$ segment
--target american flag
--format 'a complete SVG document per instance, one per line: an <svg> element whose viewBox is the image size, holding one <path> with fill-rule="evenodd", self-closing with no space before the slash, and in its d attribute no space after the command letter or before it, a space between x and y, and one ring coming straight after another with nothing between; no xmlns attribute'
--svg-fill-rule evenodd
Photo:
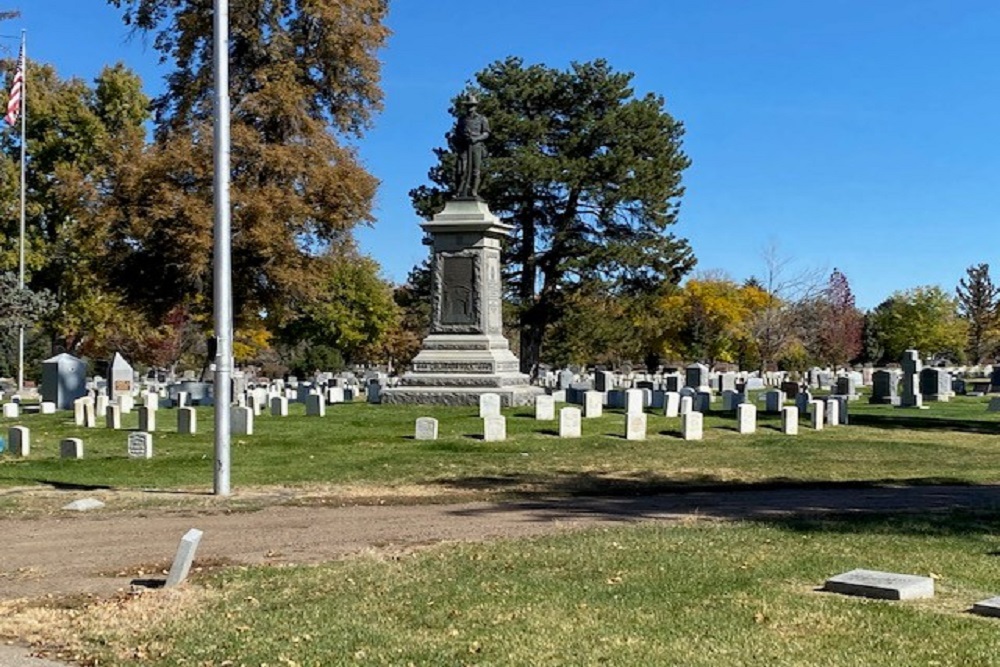
<svg viewBox="0 0 1000 667"><path fill-rule="evenodd" d="M18 62L10 92L7 108L7 112L4 118L9 125L13 126L16 124L20 111L24 80L24 51L23 44L18 57Z"/></svg>

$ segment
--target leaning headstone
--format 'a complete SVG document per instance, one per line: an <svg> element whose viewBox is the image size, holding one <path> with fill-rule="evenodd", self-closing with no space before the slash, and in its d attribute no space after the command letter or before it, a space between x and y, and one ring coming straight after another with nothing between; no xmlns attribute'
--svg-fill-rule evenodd
<svg viewBox="0 0 1000 667"><path fill-rule="evenodd" d="M13 426L8 431L8 450L13 457L26 457L30 455L30 431L28 427L22 426Z"/></svg>
<svg viewBox="0 0 1000 667"><path fill-rule="evenodd" d="M810 409L811 425L814 430L822 430L824 426L824 401L818 399L810 402Z"/></svg>
<svg viewBox="0 0 1000 667"><path fill-rule="evenodd" d="M602 416L603 410L603 405L604 393L596 391L586 391L584 394L584 407L583 418L594 418Z"/></svg>
<svg viewBox="0 0 1000 667"><path fill-rule="evenodd" d="M642 414L643 412L644 399L643 390L637 389L630 389L625 391L625 402L626 414L631 415Z"/></svg>
<svg viewBox="0 0 1000 667"><path fill-rule="evenodd" d="M992 598L975 603L971 609L972 613L985 616L1000 617L1000 597L994 597Z"/></svg>
<svg viewBox="0 0 1000 667"><path fill-rule="evenodd" d="M416 419L415 428L415 440L438 440L439 423L437 419L429 417L421 417Z"/></svg>
<svg viewBox="0 0 1000 667"><path fill-rule="evenodd" d="M312 416L325 417L325 402L323 396L319 394L309 394L306 398L306 416Z"/></svg>
<svg viewBox="0 0 1000 667"><path fill-rule="evenodd" d="M152 434L147 432L133 432L128 435L127 442L127 451L129 459L151 459L153 455L153 441Z"/></svg>
<svg viewBox="0 0 1000 667"><path fill-rule="evenodd" d="M483 419L483 441L502 441L506 439L506 418L502 416L488 416Z"/></svg>
<svg viewBox="0 0 1000 667"><path fill-rule="evenodd" d="M252 409L244 406L233 406L230 410L231 432L234 435L253 435L254 416Z"/></svg>
<svg viewBox="0 0 1000 667"><path fill-rule="evenodd" d="M550 421L555 419L555 401L553 397L549 395L540 395L535 398L535 419L541 421Z"/></svg>
<svg viewBox="0 0 1000 667"><path fill-rule="evenodd" d="M786 435L798 435L799 413L798 407L793 406L784 406L781 411L782 417L782 432Z"/></svg>
<svg viewBox="0 0 1000 667"><path fill-rule="evenodd" d="M737 413L738 433L743 434L753 434L756 430L756 416L757 410L755 405L751 403L743 403L737 406Z"/></svg>
<svg viewBox="0 0 1000 667"><path fill-rule="evenodd" d="M567 438L577 438L581 437L581 409L574 407L565 407L560 409L559 430L560 437Z"/></svg>
<svg viewBox="0 0 1000 667"><path fill-rule="evenodd" d="M934 597L934 580L930 577L885 572L860 569L856 569L828 579L823 586L824 590L849 595L881 599L900 600L927 598Z"/></svg>
<svg viewBox="0 0 1000 667"><path fill-rule="evenodd" d="M703 436L703 414L693 410L687 413L681 415L681 435L684 440L701 440Z"/></svg>
<svg viewBox="0 0 1000 667"><path fill-rule="evenodd" d="M664 417L674 418L679 415L680 405L680 394L673 391L667 391L664 396Z"/></svg>
<svg viewBox="0 0 1000 667"><path fill-rule="evenodd" d="M182 537L173 562L164 585L168 588L181 584L185 581L189 573L198 547L203 534L200 530L192 528Z"/></svg>
<svg viewBox="0 0 1000 667"><path fill-rule="evenodd" d="M273 396L270 401L270 411L272 416L287 417L289 413L288 400L285 396Z"/></svg>
<svg viewBox="0 0 1000 667"><path fill-rule="evenodd" d="M479 396L479 416L482 418L501 416L501 399L498 393L484 393Z"/></svg>
<svg viewBox="0 0 1000 667"><path fill-rule="evenodd" d="M20 413L20 408L18 403L10 402L3 404L3 414L4 418L15 419L19 417Z"/></svg>
<svg viewBox="0 0 1000 667"><path fill-rule="evenodd" d="M637 440L641 441L646 439L647 425L647 415L642 412L637 413L629 413L625 415L625 436L626 440Z"/></svg>
<svg viewBox="0 0 1000 667"><path fill-rule="evenodd" d="M48 401L43 401L40 405L40 413L44 415L55 414L56 410L56 406L55 403Z"/></svg>
<svg viewBox="0 0 1000 667"><path fill-rule="evenodd" d="M139 430L151 433L156 431L156 410L144 406L139 408L138 413L138 426Z"/></svg>
<svg viewBox="0 0 1000 667"><path fill-rule="evenodd" d="M86 511L103 508L106 503L94 498L86 498L73 501L62 507L61 509L69 511Z"/></svg>
<svg viewBox="0 0 1000 667"><path fill-rule="evenodd" d="M184 407L178 409L178 425L177 429L179 434L186 435L195 435L197 432L197 413L194 407Z"/></svg>
<svg viewBox="0 0 1000 667"><path fill-rule="evenodd" d="M106 427L109 429L117 430L121 429L121 410L119 405L115 404L107 405L106 414Z"/></svg>
<svg viewBox="0 0 1000 667"><path fill-rule="evenodd" d="M83 459L83 443L81 439L77 438L68 438L60 441L60 458Z"/></svg>

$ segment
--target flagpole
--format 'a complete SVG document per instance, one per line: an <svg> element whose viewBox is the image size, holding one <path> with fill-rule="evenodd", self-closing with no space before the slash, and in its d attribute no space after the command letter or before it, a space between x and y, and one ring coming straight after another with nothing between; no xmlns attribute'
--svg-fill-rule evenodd
<svg viewBox="0 0 1000 667"><path fill-rule="evenodd" d="M19 252L19 290L23 291L25 286L25 229L26 171L26 72L27 68L26 47L26 30L22 30L21 48L20 52L22 73L20 109L21 131L20 154L20 188L21 192L20 203ZM25 332L23 322L18 327L18 393L22 395L24 387L24 358Z"/></svg>
<svg viewBox="0 0 1000 667"><path fill-rule="evenodd" d="M231 386L232 354L231 222L230 217L230 113L229 88L229 21L228 0L214 0L214 69L215 91L214 136L214 187L213 308L216 348L214 383L215 468L214 479L214 494L222 496L230 495Z"/></svg>

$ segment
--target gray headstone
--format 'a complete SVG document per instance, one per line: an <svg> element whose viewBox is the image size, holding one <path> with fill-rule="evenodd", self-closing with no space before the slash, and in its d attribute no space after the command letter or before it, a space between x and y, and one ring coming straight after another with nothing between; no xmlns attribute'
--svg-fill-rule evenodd
<svg viewBox="0 0 1000 667"><path fill-rule="evenodd" d="M325 401L322 395L316 394L309 394L306 398L306 416L317 416L321 417L325 416Z"/></svg>
<svg viewBox="0 0 1000 667"><path fill-rule="evenodd" d="M13 457L26 457L30 455L30 431L28 427L22 426L13 426L8 431L8 450Z"/></svg>
<svg viewBox="0 0 1000 667"><path fill-rule="evenodd" d="M152 434L147 432L134 432L129 434L127 441L127 450L129 459L150 459L153 455L153 443Z"/></svg>
<svg viewBox="0 0 1000 667"><path fill-rule="evenodd" d="M164 587L172 587L184 583L189 573L198 547L203 534L200 530L192 528L182 537Z"/></svg>
<svg viewBox="0 0 1000 667"><path fill-rule="evenodd" d="M827 580L824 585L824 590L843 594L882 599L903 600L934 597L934 580L930 577L885 572L861 569L855 569Z"/></svg>
<svg viewBox="0 0 1000 667"><path fill-rule="evenodd" d="M77 438L68 438L60 441L60 458L83 459L83 443L81 439Z"/></svg>
<svg viewBox="0 0 1000 667"><path fill-rule="evenodd" d="M230 408L231 435L253 435L253 427L254 417L252 409L247 407L234 406Z"/></svg>
<svg viewBox="0 0 1000 667"><path fill-rule="evenodd" d="M270 399L270 411L272 416L287 417L289 413L288 410L288 399L284 396L275 396Z"/></svg>
<svg viewBox="0 0 1000 667"><path fill-rule="evenodd" d="M178 409L178 425L177 429L179 434L188 435L193 435L197 433L197 413L194 407L183 407Z"/></svg>
<svg viewBox="0 0 1000 667"><path fill-rule="evenodd" d="M438 439L439 423L437 419L429 417L421 417L416 419L415 430L415 440L434 440Z"/></svg>

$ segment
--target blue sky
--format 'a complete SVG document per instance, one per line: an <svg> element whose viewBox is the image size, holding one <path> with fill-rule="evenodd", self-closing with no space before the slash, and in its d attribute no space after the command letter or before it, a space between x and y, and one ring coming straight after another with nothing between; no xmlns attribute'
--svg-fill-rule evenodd
<svg viewBox="0 0 1000 667"><path fill-rule="evenodd" d="M685 176L686 191L675 233L690 240L701 270L722 269L738 280L763 272L765 249L773 246L793 271L840 269L848 276L860 307L872 308L894 291L932 283L952 291L969 265L989 261L1000 276L997 242L1000 212L1000 4L994 0L752 0L502 0L473 4L451 0L392 0L389 22L394 34L382 56L385 109L358 147L364 163L381 181L374 227L359 232L363 248L383 265L385 276L398 282L427 252L406 192L422 182L449 125L448 102L479 69L510 54L554 67L605 57L617 70L635 72L635 93L655 92L666 97L668 110L686 125L685 149L693 163ZM0 8L21 8L23 18L3 23L1 46L16 52L18 29L27 28L29 57L53 64L61 75L92 79L104 65L121 60L143 75L149 94L159 93L164 72L149 44L129 36L117 10L100 0L7 0Z"/></svg>

